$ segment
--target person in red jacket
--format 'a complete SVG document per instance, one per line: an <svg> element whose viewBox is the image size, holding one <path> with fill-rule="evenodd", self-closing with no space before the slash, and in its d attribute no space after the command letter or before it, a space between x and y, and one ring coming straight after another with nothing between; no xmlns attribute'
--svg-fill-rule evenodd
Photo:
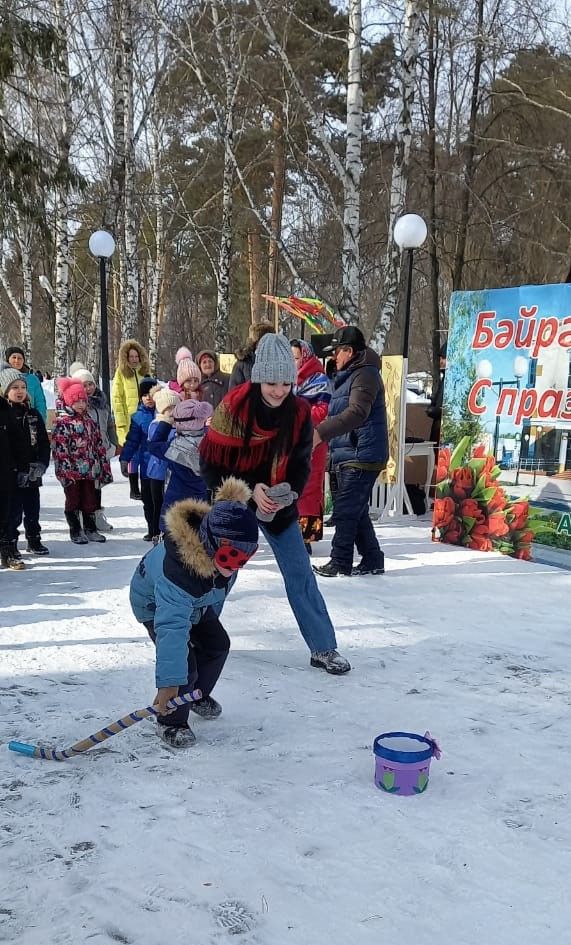
<svg viewBox="0 0 571 945"><path fill-rule="evenodd" d="M331 398L331 385L322 365L316 356L310 344L303 340L293 339L291 343L292 351L297 367L297 381L296 394L306 400L310 404L312 425L315 429L327 416L329 402ZM323 536L324 498L324 482L328 452L326 443L322 443L312 452L310 477L298 502L299 519L306 549L311 555L311 544L321 540Z"/></svg>

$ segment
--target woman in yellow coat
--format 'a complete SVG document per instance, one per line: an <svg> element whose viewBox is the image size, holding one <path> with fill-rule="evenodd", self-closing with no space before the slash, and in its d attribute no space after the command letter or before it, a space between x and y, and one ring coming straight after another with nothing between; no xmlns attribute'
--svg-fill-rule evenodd
<svg viewBox="0 0 571 945"><path fill-rule="evenodd" d="M139 384L142 378L150 374L149 356L143 346L133 339L128 339L122 343L119 349L117 367L112 384L112 408L115 420L119 446L123 446L129 429L131 418L137 409L139 402ZM137 498L139 493L138 476L136 471L130 477L132 498Z"/></svg>

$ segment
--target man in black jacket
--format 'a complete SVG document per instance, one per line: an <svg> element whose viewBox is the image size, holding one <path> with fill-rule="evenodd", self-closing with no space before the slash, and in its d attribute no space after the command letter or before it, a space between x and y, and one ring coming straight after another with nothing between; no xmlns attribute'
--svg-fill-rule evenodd
<svg viewBox="0 0 571 945"><path fill-rule="evenodd" d="M14 555L10 539L10 516L13 497L19 482L25 482L27 470L26 442L24 433L0 387L0 556L1 566L16 570L22 570L25 564Z"/></svg>
<svg viewBox="0 0 571 945"><path fill-rule="evenodd" d="M380 471L385 468L388 457L388 436L384 389L380 373L380 359L374 351L366 346L364 337L358 328L350 326L337 332L325 352L334 351L337 371L328 416L316 429L314 436L314 447L321 442L329 442L331 457L330 465L337 482L332 520L335 527L330 561L313 569L322 576L382 574L384 570L384 557L370 520L368 507L371 491ZM361 556L361 562L353 569L353 552L355 545Z"/></svg>

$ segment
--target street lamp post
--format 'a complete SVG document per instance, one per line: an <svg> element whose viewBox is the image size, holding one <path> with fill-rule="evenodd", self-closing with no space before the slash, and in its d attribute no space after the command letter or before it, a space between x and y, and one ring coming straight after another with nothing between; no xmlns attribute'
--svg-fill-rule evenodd
<svg viewBox="0 0 571 945"><path fill-rule="evenodd" d="M514 358L513 367L515 377L512 381L501 378L497 381L491 383L492 388L498 388L498 398L500 399L503 388L505 386L516 384L519 391L521 378L527 374L528 368L528 360L520 355ZM493 366L489 360L483 359L477 364L477 374L480 379L491 379L493 372ZM493 451L494 459L497 460L497 455L499 443L500 425L501 416L497 411L494 431L493 446Z"/></svg>
<svg viewBox="0 0 571 945"><path fill-rule="evenodd" d="M402 216L395 223L393 234L394 240L402 251L406 250L408 254L408 263L407 286L405 306L405 318L403 344L403 358L408 360L411 310L411 299L413 268L413 258L414 250L421 247L427 237L427 227L425 222L419 215L410 213Z"/></svg>
<svg viewBox="0 0 571 945"><path fill-rule="evenodd" d="M521 437L519 450L518 461L515 484L517 487L519 484L519 478L521 467L522 456L523 446L524 440L526 444L526 448L529 441L529 434L526 433Z"/></svg>
<svg viewBox="0 0 571 945"><path fill-rule="evenodd" d="M92 234L89 240L89 251L99 260L100 290L101 343L101 376L102 390L110 405L110 380L108 330L106 264L108 259L112 256L115 249L115 241L111 234L103 230L98 230Z"/></svg>
<svg viewBox="0 0 571 945"><path fill-rule="evenodd" d="M536 479L538 460L536 457L536 453L537 445L542 433L543 428L540 424L536 428L536 436L534 444L534 457L533 480L533 488L536 484Z"/></svg>

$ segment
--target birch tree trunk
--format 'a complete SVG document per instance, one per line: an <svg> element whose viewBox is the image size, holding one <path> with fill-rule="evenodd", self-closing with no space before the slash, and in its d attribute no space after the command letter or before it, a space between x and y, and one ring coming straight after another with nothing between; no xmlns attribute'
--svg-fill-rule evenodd
<svg viewBox="0 0 571 945"><path fill-rule="evenodd" d="M428 60L427 71L428 93L428 173L429 217L428 226L429 236L430 282L432 327L432 370L434 379L439 377L439 352L442 341L440 335L439 265L437 246L437 197L436 193L437 179L436 146L436 107L438 87L437 57L438 51L438 14L435 8L435 0L428 0Z"/></svg>
<svg viewBox="0 0 571 945"><path fill-rule="evenodd" d="M217 1L211 0L211 10L215 31L217 50L223 66L225 79L225 97L224 120L222 132L224 154L222 192L222 213L217 275L217 302L214 337L216 350L227 353L229 346L229 332L233 222L233 206L234 164L232 158L234 139L234 112L236 95L240 79L233 64L233 52L237 42L234 12L229 11L230 23L229 48L232 52L228 53L228 48L224 45Z"/></svg>
<svg viewBox="0 0 571 945"><path fill-rule="evenodd" d="M15 293L3 260L0 266L0 282L18 318L20 329L20 341L25 352L27 362L31 364L32 350L32 313L33 291L32 245L33 235L32 225L16 212L14 217L15 223L15 237L19 252L22 277L22 295L20 299Z"/></svg>
<svg viewBox="0 0 571 945"><path fill-rule="evenodd" d="M69 280L70 258L69 235L69 169L72 126L73 122L67 38L67 20L64 0L54 0L54 9L59 51L57 62L57 82L60 116L57 145L61 179L56 188L55 243L55 290L54 374L61 376L67 371L70 299L71 295Z"/></svg>
<svg viewBox="0 0 571 945"><path fill-rule="evenodd" d="M139 273L135 195L135 173L134 107L133 84L133 12L131 0L123 0L121 32L121 43L123 56L124 106L124 135L125 147L123 216L124 224L124 261L125 281L123 287L122 311L121 315L123 339L134 337L137 329L139 294Z"/></svg>
<svg viewBox="0 0 571 945"><path fill-rule="evenodd" d="M346 157L345 164L342 268L343 290L342 315L352 324L358 324L360 316L359 302L360 290L360 191L361 173L362 117L363 103L361 57L362 29L361 0L350 0L349 7L347 100L346 131Z"/></svg>
<svg viewBox="0 0 571 945"><path fill-rule="evenodd" d="M465 260L468 227L475 172L476 139L475 135L479 106L481 74L484 54L484 0L477 0L477 6L476 17L474 73L471 92L468 131L465 147L464 181L457 244L454 262L453 279L453 290L459 290L462 286L462 278Z"/></svg>
<svg viewBox="0 0 571 945"><path fill-rule="evenodd" d="M158 109L155 100L151 114L151 149L152 189L154 208L155 246L155 256L151 269L152 273L150 291L148 349L151 369L156 375L157 361L158 341L164 279L165 259L165 215L163 202L161 164L160 156L161 124L158 113Z"/></svg>
<svg viewBox="0 0 571 945"><path fill-rule="evenodd" d="M420 14L420 0L406 0L403 36L402 52L399 64L399 81L401 92L400 110L395 137L389 208L389 221L387 239L387 249L383 269L383 299L376 320L371 345L382 354L398 302L401 270L401 251L392 238L395 221L404 212L406 203L412 134L412 110L414 101L419 38Z"/></svg>
<svg viewBox="0 0 571 945"><path fill-rule="evenodd" d="M283 208L286 168L285 140L283 114L283 107L275 110L273 118L273 137L274 141L272 202L270 228L271 232L269 244L268 273L268 294L276 295L278 291L279 279L279 247L278 242L281 238Z"/></svg>

